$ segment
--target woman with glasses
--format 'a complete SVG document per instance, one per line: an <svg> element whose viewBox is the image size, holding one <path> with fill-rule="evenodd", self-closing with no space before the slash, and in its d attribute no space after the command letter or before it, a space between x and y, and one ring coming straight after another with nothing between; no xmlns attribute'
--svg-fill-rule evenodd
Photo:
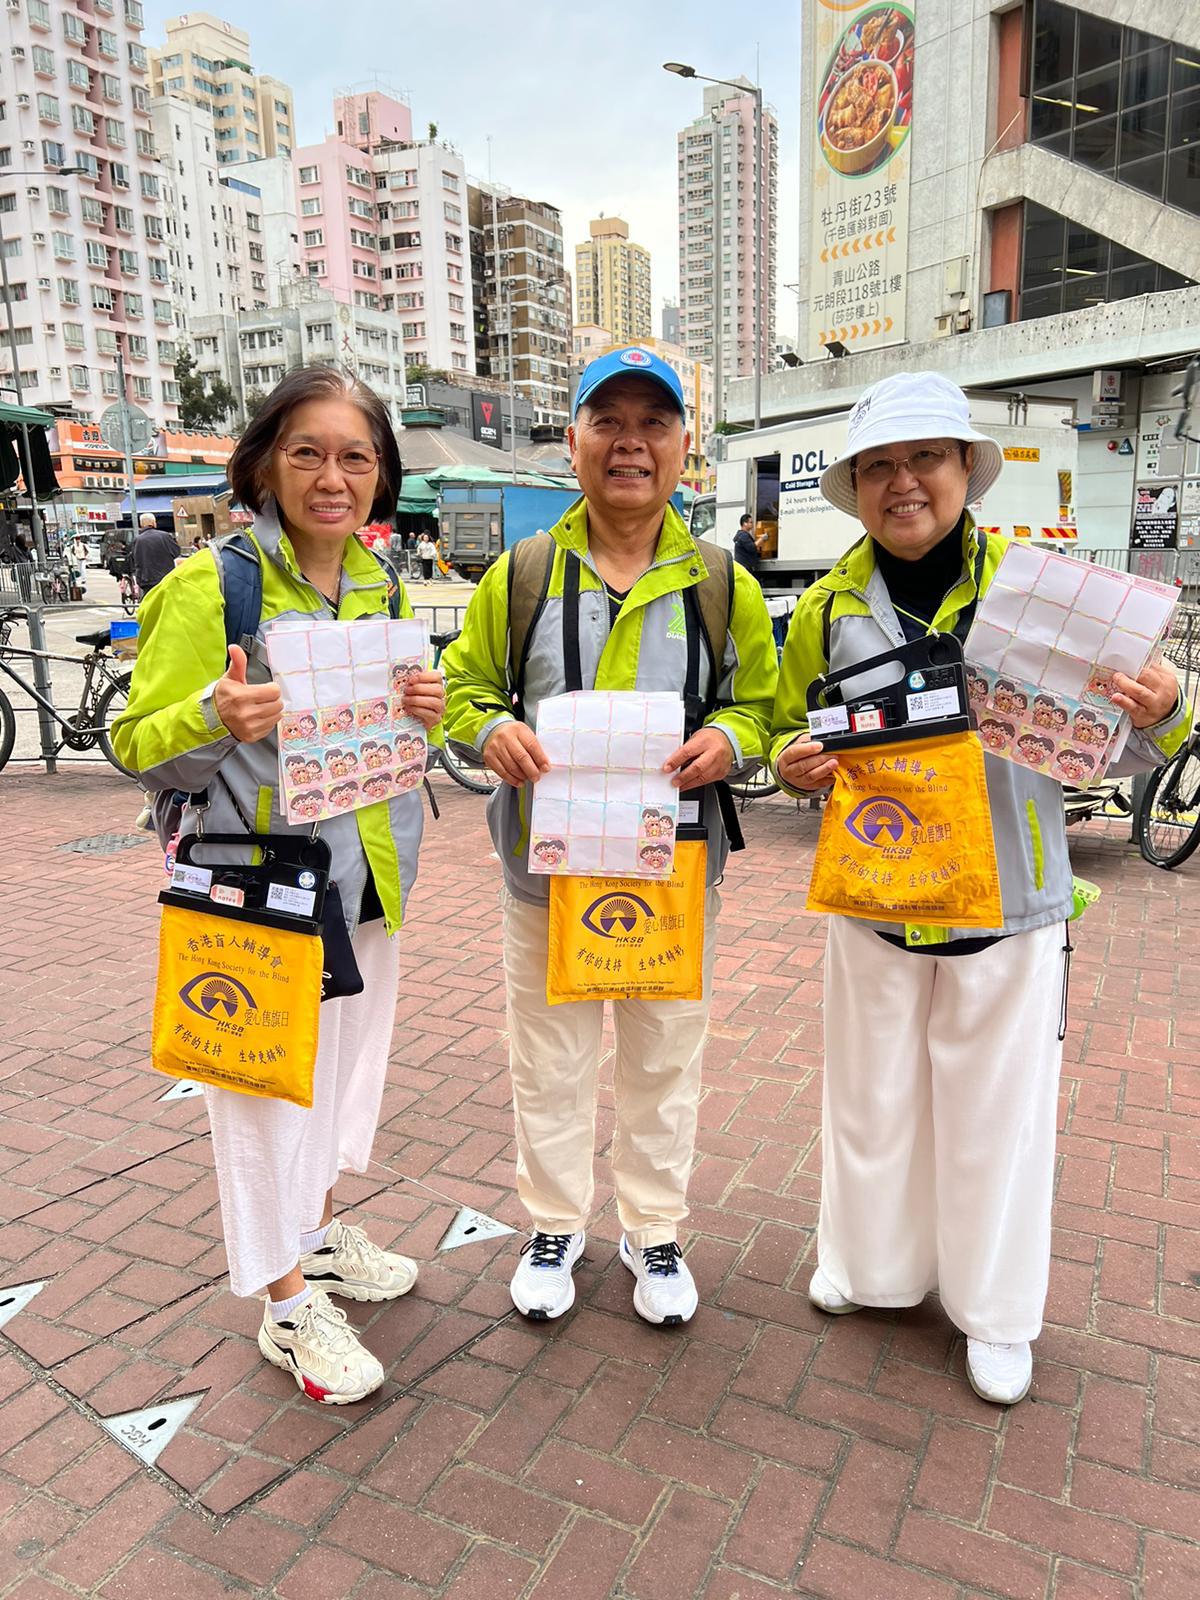
<svg viewBox="0 0 1200 1600"><path fill-rule="evenodd" d="M330 368L295 369L278 385L240 439L227 471L235 499L255 514L249 538L263 580L260 624L248 650L226 642L221 556L216 548L197 553L155 586L140 611L140 647L127 710L113 727L114 744L147 788L188 793L180 832L194 832L201 811L207 833L292 832L280 810L278 725L284 708L265 655L264 632L279 623L302 619L354 620L387 614L397 578L354 535L365 523L394 515L402 475L398 449L386 409L372 390ZM360 1342L330 1295L374 1303L406 1294L416 1280L416 1265L370 1240L361 1228L333 1217L333 1192L338 1173L366 1171L379 1116L398 988L397 933L415 877L423 816L420 791L404 793L321 822L363 991L322 1004L312 1108L206 1087L231 1284L238 1296L267 1291L259 1349L319 1403L344 1404L360 1400L383 1382L383 1366ZM429 730L440 721L444 700L440 674L424 670L407 678L402 705ZM401 588L399 615L413 615Z"/></svg>
<svg viewBox="0 0 1200 1600"><path fill-rule="evenodd" d="M949 1319L967 1335L967 1378L982 1399L1011 1405L1027 1393L1048 1284L1057 1097L1066 1002L1065 925L1075 906L1060 786L1046 775L988 753L986 777L1003 904L1003 925L983 932L830 917L825 965L822 1196L811 1301L828 1314L913 1306L936 1288ZM797 794L830 788L839 762L807 733L807 689L821 673L851 667L932 631L966 637L977 603L992 581L1007 541L977 529L966 507L984 496L1004 465L1001 447L973 429L964 392L935 373L890 376L870 388L849 414L847 450L820 478L823 497L862 524L865 536L800 599L784 650L770 753L780 784ZM1148 769L1164 760L1186 735L1187 721L1173 674L1153 665L1137 681L1118 675L1114 702L1133 722L1120 770Z"/></svg>

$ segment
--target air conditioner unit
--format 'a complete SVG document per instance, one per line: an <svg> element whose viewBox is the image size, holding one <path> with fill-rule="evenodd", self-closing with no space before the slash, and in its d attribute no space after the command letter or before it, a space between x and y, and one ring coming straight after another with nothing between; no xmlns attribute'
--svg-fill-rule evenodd
<svg viewBox="0 0 1200 1600"><path fill-rule="evenodd" d="M29 107L31 104L31 96L26 93L21 93L16 96L16 103L18 107Z"/></svg>
<svg viewBox="0 0 1200 1600"><path fill-rule="evenodd" d="M21 0L6 0L6 9L10 12L16 13L20 11L21 7Z"/></svg>
<svg viewBox="0 0 1200 1600"><path fill-rule="evenodd" d="M36 141L31 139L22 140L22 148L25 153L30 154L34 154L37 148Z"/></svg>
<svg viewBox="0 0 1200 1600"><path fill-rule="evenodd" d="M52 337L57 335L57 325L54 323L49 323L45 325L45 334Z"/></svg>
<svg viewBox="0 0 1200 1600"><path fill-rule="evenodd" d="M935 326L934 337L939 338L952 335L955 330L955 314L952 313L938 316L935 320Z"/></svg>
<svg viewBox="0 0 1200 1600"><path fill-rule="evenodd" d="M62 374L62 367L54 366L49 369L49 371L51 378L59 378Z"/></svg>
<svg viewBox="0 0 1200 1600"><path fill-rule="evenodd" d="M24 47L14 45L11 49L11 57L15 60L24 60L26 55Z"/></svg>
<svg viewBox="0 0 1200 1600"><path fill-rule="evenodd" d="M33 186L26 189L27 197L31 199L39 199L41 195L41 191L39 187Z"/></svg>
<svg viewBox="0 0 1200 1600"><path fill-rule="evenodd" d="M41 232L35 232L30 236L34 245L44 245L46 236Z"/></svg>
<svg viewBox="0 0 1200 1600"><path fill-rule="evenodd" d="M48 277L39 277L38 282L39 290L48 291L52 288L52 280Z"/></svg>

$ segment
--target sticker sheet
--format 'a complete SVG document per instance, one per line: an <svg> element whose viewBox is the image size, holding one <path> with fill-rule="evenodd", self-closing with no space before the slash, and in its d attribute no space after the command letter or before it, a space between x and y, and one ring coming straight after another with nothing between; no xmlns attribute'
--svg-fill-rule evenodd
<svg viewBox="0 0 1200 1600"><path fill-rule="evenodd" d="M401 709L407 677L428 667L430 656L427 621L415 619L366 618L350 623L324 620L279 622L264 631L268 659L283 696L284 713L280 726L281 811L293 823L312 822L373 804L421 786L427 754L425 728Z"/></svg>
<svg viewBox="0 0 1200 1600"><path fill-rule="evenodd" d="M677 694L585 691L546 699L538 707L536 733L552 768L534 785L529 864L531 873L664 878L672 873L680 794L661 767L683 742L683 703Z"/></svg>
<svg viewBox="0 0 1200 1600"><path fill-rule="evenodd" d="M1118 671L1136 678L1152 658L1180 595L1174 587L1015 543L1005 551L994 580L979 606L965 646L969 693L984 744L991 753L1041 771L1062 782L1083 788L1101 778L1128 735L1128 719L1110 704L1114 677Z"/></svg>

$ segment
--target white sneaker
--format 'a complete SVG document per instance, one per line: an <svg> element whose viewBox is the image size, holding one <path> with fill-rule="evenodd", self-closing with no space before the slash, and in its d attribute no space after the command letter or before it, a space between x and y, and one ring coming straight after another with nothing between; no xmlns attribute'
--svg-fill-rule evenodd
<svg viewBox="0 0 1200 1600"><path fill-rule="evenodd" d="M299 1264L306 1282L327 1292L358 1301L378 1302L405 1295L417 1281L417 1265L408 1258L385 1250L370 1241L361 1227L345 1224L335 1218L329 1225L323 1247L301 1255Z"/></svg>
<svg viewBox="0 0 1200 1600"><path fill-rule="evenodd" d="M842 1295L818 1266L814 1272L807 1291L811 1303L819 1309L831 1315L843 1315L863 1309L860 1304L851 1301Z"/></svg>
<svg viewBox="0 0 1200 1600"><path fill-rule="evenodd" d="M991 1343L967 1337L967 1375L972 1388L984 1400L1003 1405L1015 1404L1024 1398L1030 1388L1032 1376L1032 1356L1030 1343Z"/></svg>
<svg viewBox="0 0 1200 1600"><path fill-rule="evenodd" d="M584 1231L565 1234L553 1234L536 1231L522 1247L520 1261L510 1283L510 1294L516 1308L531 1320L540 1321L556 1318L564 1314L574 1302L575 1294L572 1272L585 1247Z"/></svg>
<svg viewBox="0 0 1200 1600"><path fill-rule="evenodd" d="M271 1317L268 1300L258 1338L259 1349L267 1361L290 1372L300 1389L321 1404L340 1405L360 1401L382 1384L385 1372L379 1361L361 1345L353 1330L348 1325L344 1311L332 1305L326 1294L318 1288L292 1317L278 1322Z"/></svg>
<svg viewBox="0 0 1200 1600"><path fill-rule="evenodd" d="M678 1326L690 1319L699 1305L695 1283L676 1242L643 1248L632 1247L623 1234L619 1248L620 1259L636 1278L633 1300L635 1309L644 1320L657 1325Z"/></svg>

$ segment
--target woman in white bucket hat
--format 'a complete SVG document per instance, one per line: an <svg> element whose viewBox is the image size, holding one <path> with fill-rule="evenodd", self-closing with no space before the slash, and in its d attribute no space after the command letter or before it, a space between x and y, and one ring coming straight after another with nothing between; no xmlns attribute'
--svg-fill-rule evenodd
<svg viewBox="0 0 1200 1600"><path fill-rule="evenodd" d="M967 1335L967 1374L981 1398L1010 1405L1028 1392L1048 1282L1057 1095L1066 999L1064 926L1075 908L1060 786L1034 770L988 755L985 766L1003 902L1003 926L983 931L872 923L843 916L830 917L825 967L822 1201L811 1300L830 1314L916 1305L935 1288L950 1319ZM937 373L913 373L883 379L850 412L846 451L820 478L825 499L862 522L866 535L800 598L783 655L770 754L777 778L794 794L827 789L838 763L807 732L806 689L820 674L856 664L931 631L966 635L978 600L990 583L1008 541L980 533L966 507L979 501L1002 471L1002 449L972 426L965 393ZM1119 771L1136 771L1164 761L1187 734L1188 715L1171 672L1153 665L1136 681L1122 677L1115 701L1134 722Z"/></svg>

